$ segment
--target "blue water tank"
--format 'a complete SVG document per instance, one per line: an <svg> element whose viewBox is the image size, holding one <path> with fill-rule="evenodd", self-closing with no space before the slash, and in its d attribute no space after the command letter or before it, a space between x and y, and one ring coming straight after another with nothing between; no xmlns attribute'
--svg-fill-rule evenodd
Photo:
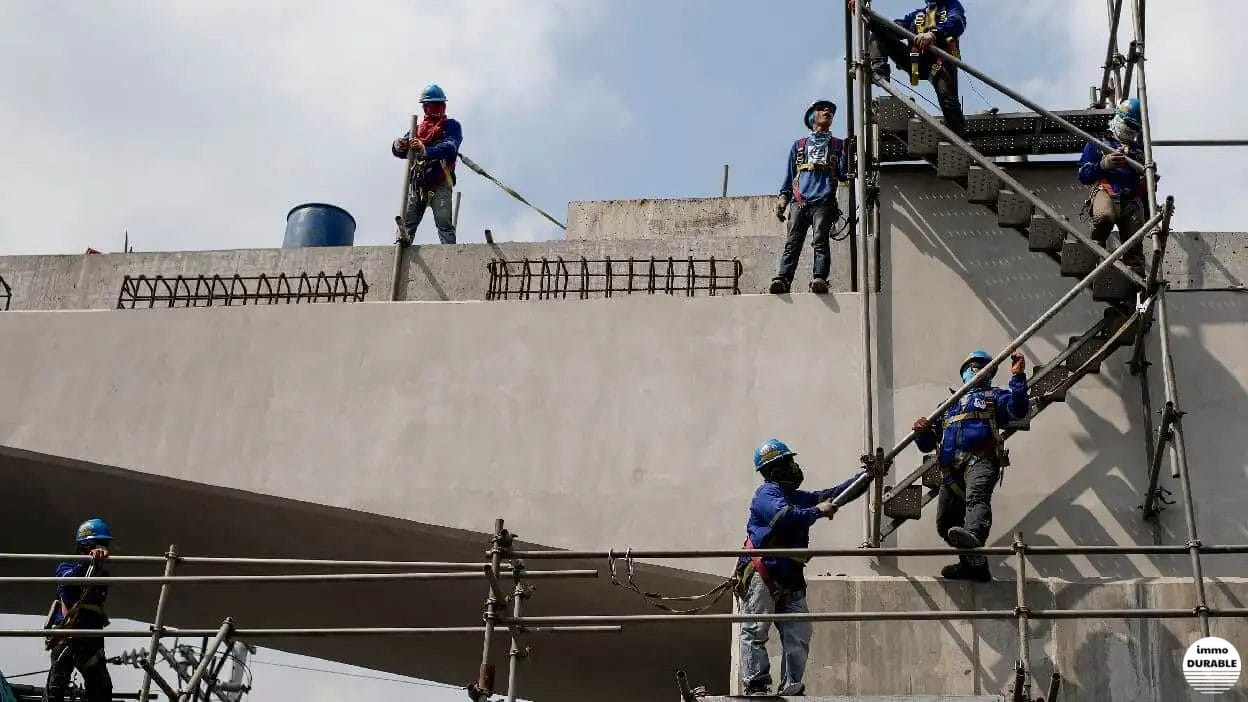
<svg viewBox="0 0 1248 702"><path fill-rule="evenodd" d="M356 221L347 211L334 205L319 203L307 203L294 207L288 214L283 244L283 248L293 248L335 246L353 246Z"/></svg>

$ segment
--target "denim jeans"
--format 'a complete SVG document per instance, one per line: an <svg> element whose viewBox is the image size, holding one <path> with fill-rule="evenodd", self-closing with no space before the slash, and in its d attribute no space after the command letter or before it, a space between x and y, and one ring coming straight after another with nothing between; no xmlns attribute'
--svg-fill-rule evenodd
<svg viewBox="0 0 1248 702"><path fill-rule="evenodd" d="M741 625L740 636L740 666L743 683L747 690L768 688L771 683L770 664L766 646L769 636L770 622L748 622ZM776 622L782 646L780 691L802 683L808 658L812 629L811 622ZM787 593L777 602L760 576L755 574L746 585L744 600L739 600L740 614L808 613L805 590Z"/></svg>
<svg viewBox="0 0 1248 702"><path fill-rule="evenodd" d="M778 276L791 284L795 274L808 229L814 228L812 244L814 254L813 267L813 277L827 280L830 269L830 247L829 240L830 232L839 215L839 208L833 195L816 203L792 203L789 221L788 236L784 247L778 272Z"/></svg>
<svg viewBox="0 0 1248 702"><path fill-rule="evenodd" d="M415 233L422 220L426 207L432 209L441 244L456 244L456 233L452 217L452 188L448 183L431 190L418 190L409 188L408 203L404 218L404 225L409 241L414 241Z"/></svg>
<svg viewBox="0 0 1248 702"><path fill-rule="evenodd" d="M945 477L938 495L936 523L940 537L948 542L947 535L948 529L954 526L961 526L974 535L982 545L986 545L992 523L991 498L1000 475L1000 468L995 458L978 456L959 451L956 455L956 463ZM978 566L987 563L983 555L964 559L971 565Z"/></svg>

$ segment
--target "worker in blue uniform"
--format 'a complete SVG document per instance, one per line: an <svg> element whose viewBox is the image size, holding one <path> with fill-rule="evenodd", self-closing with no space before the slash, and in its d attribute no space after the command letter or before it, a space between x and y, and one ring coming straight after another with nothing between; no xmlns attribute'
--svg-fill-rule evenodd
<svg viewBox="0 0 1248 702"><path fill-rule="evenodd" d="M1128 157L1142 163L1145 159L1141 137L1141 109L1138 99L1133 98L1120 102L1109 124L1108 131L1103 140L1116 151L1106 154L1095 144L1090 143L1085 146L1079 163L1078 176L1080 182L1094 187L1084 207L1084 214L1091 222L1090 236L1104 247L1111 232L1117 225L1120 239L1125 241L1145 224L1147 212L1145 178L1126 161ZM1122 261L1142 276L1144 272L1143 243L1139 242L1131 247L1122 257Z"/></svg>
<svg viewBox="0 0 1248 702"><path fill-rule="evenodd" d="M410 176L409 189L403 224L407 244L411 242L427 208L432 210L440 242L444 244L456 244L456 233L453 217L452 195L455 182L455 167L463 137L461 124L446 114L447 95L437 84L431 84L422 90L419 101L422 106L423 118L418 125L416 134L407 133L393 142L392 153L395 157L407 159L410 151L416 151L416 163Z"/></svg>
<svg viewBox="0 0 1248 702"><path fill-rule="evenodd" d="M52 632L48 638L52 662L45 693L45 702L64 702L74 668L82 674L87 702L112 702L112 681L107 669L103 636L57 637L54 629L103 629L110 623L103 607L107 598L107 586L64 584L58 586L52 614ZM93 567L92 577L107 576L102 566L109 556L113 540L110 528L102 519L95 518L84 521L79 527L75 539L76 553L90 556L91 561L67 561L59 563L56 570L57 577L85 577L89 568Z"/></svg>
<svg viewBox="0 0 1248 702"><path fill-rule="evenodd" d="M910 12L894 23L918 35L913 44L871 20L868 24L868 38L872 71L878 77L885 79L890 77L889 59L909 74L913 86L923 79L930 80L935 91L946 125L959 135L965 136L965 119L959 96L957 67L926 51L928 47L933 45L960 59L960 38L968 25L965 10L959 0L926 0L924 6ZM849 0L852 9L854 0Z"/></svg>
<svg viewBox="0 0 1248 702"><path fill-rule="evenodd" d="M938 450L938 462L943 480L937 503L937 530L941 538L955 548L977 548L986 544L992 525L991 497L1003 470L1004 449L1000 434L1001 426L1027 417L1030 408L1024 356L1016 351L1011 357L1011 376L1008 389L993 388L990 374L932 423L921 417L913 425L917 447L923 452ZM985 556L960 556L958 563L943 567L941 574L944 578L980 581L991 581L991 575ZM969 381L992 361L992 356L980 349L968 354L958 372L964 384Z"/></svg>
<svg viewBox="0 0 1248 702"><path fill-rule="evenodd" d="M780 188L776 210L777 218L784 222L786 209L793 204L788 220L788 234L781 258L777 275L773 278L768 292L774 294L789 293L808 230L813 229L813 272L810 291L825 295L829 290L828 278L830 270L830 233L840 215L837 197L837 184L847 180L846 142L831 135L830 129L837 105L828 100L816 100L805 111L804 122L810 133L796 140L790 148L786 162L786 172Z"/></svg>
<svg viewBox="0 0 1248 702"><path fill-rule="evenodd" d="M805 478L793 452L784 442L773 438L763 442L754 452L754 467L764 480L751 500L745 548L805 548L809 546L809 530L819 519L833 517L838 509L831 500L842 496L847 503L863 494L871 481L866 481L849 492L862 471L833 488L811 492L798 489ZM769 556L743 557L738 562L736 573L738 584L737 594L740 612L744 614L808 613L804 572L806 559ZM745 695L766 695L772 682L767 645L770 622L747 622L740 626L740 665ZM805 622L777 622L782 648L780 683L776 694L799 695L804 691L804 677L812 630L811 623Z"/></svg>

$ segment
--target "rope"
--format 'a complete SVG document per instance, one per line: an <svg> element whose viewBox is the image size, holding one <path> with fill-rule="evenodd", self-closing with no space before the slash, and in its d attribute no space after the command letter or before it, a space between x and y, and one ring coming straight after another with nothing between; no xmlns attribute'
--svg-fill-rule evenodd
<svg viewBox="0 0 1248 702"><path fill-rule="evenodd" d="M991 110L998 109L993 105L991 104L975 85L976 81L973 76L968 76L968 83L971 88L979 97L984 104Z"/></svg>
<svg viewBox="0 0 1248 702"><path fill-rule="evenodd" d="M636 593L657 609L680 615L691 615L703 612L716 605L726 593L735 589L738 580L734 577L727 579L706 593L688 596L667 596L657 593L643 591L635 583L633 561L630 548L624 555L626 566L626 583L621 583L618 578L616 564L618 559L613 551L608 550L608 564L610 581L614 585ZM694 607L681 609L668 606L663 602L698 602L710 598L710 602Z"/></svg>
<svg viewBox="0 0 1248 702"><path fill-rule="evenodd" d="M517 192L490 174L472 160L462 153L457 154L461 162L467 167L498 186L507 193L520 202L533 209L555 225L566 231L567 227L545 211L531 203Z"/></svg>

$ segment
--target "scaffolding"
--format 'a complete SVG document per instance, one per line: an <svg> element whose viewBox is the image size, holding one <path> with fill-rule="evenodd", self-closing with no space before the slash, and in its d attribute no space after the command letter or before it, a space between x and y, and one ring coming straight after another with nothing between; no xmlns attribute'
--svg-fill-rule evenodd
<svg viewBox="0 0 1248 702"><path fill-rule="evenodd" d="M1099 114L1049 111L934 44L926 51L977 78L1035 112L993 118L1028 122L1014 134L961 137L886 80L872 78L868 50L868 23L912 41L915 35L872 10L870 0L860 0L846 12L848 131L854 154L850 206L856 231L852 242L854 288L862 298L864 462L891 466L915 438L912 432L888 450L874 436L873 334L870 311L879 290L881 162L913 156L965 165L967 191L986 184L1027 206L1019 224L1034 238L1055 236L1062 259L1068 251L1086 251L1093 260L1073 287L926 418L931 421L944 413L1082 293L1115 276L1135 297L1134 304L1110 305L1119 314L1086 335L1089 352L1069 349L1032 376L1033 383L1046 382L1039 409L1082 378L1086 370L1122 346L1131 346L1130 367L1141 387L1148 482L1142 517L1156 519L1163 499L1158 484L1163 457L1170 456L1171 476L1180 480L1187 540L1183 544L1126 546L1030 546L1020 531L1009 546L972 549L886 547L882 540L920 512L935 493L909 505L911 516L883 525L890 504L913 497L906 490L931 472L930 461L896 482L886 494L882 477L871 484L862 548L794 549L647 550L627 548L584 551L516 550L514 535L497 519L484 563L186 557L172 545L163 557L118 556L113 563L163 566L163 575L96 578L0 577L0 584L161 584L151 628L107 632L108 637L149 639L140 700L148 700L153 683L172 699L185 699L191 683L175 689L154 668L162 636L211 636L213 651L236 640L308 636L409 636L482 635L483 645L478 677L466 687L473 700L489 699L496 691L494 647L501 631L509 636L506 700L515 700L529 635L620 632L624 626L671 623L692 624L801 621L824 622L985 620L1016 621L1018 650L1011 696L1017 702L1031 702L1032 673L1029 630L1033 621L1071 619L1195 619L1207 637L1210 618L1248 618L1248 607L1211 608L1206 593L1202 557L1248 554L1248 545L1207 545L1199 539L1170 339L1166 295L1169 285L1161 276L1174 200L1158 201L1153 146L1239 144L1221 140L1166 142L1152 140L1145 63L1145 0L1127 0L1134 34L1125 57L1116 42L1124 0L1107 0L1110 31L1099 86L1093 88L1092 108L1103 110L1135 91L1141 103L1144 162L1130 161L1147 182L1148 222L1112 250L1104 249L980 149L986 144L998 153L1052 153L1090 142L1106 153L1113 149L1086 130ZM554 560L604 560L613 583L621 554L631 569L633 559L738 558L742 556L829 557L928 557L956 555L1014 559L1017 573L1015 607L989 610L850 611L797 614L652 614L527 616L523 610L533 593L529 581L547 578L598 578L599 569L529 570L528 562ZM210 583L449 581L482 580L488 584L480 624L451 627L245 628L226 617L217 627L175 628L165 624L166 605L173 587ZM1187 555L1191 568L1191 607L1164 609L1032 609L1026 591L1029 559L1061 555ZM711 259L702 274L690 258L683 276L648 259L642 288L634 288L633 260L627 261L627 281L621 289L611 262L579 260L579 272L570 274L564 261L491 261L491 299L622 293L737 292L741 263L734 260L725 275ZM906 109L909 137L905 152L881 145L880 105L870 95L876 85ZM349 569L345 573L256 575L176 575L183 565L313 566ZM1153 327L1157 330L1165 401L1159 428L1152 427L1146 342ZM195 305L203 296L166 282L132 281L145 289L131 294L134 303ZM1131 245L1149 239L1152 257L1143 277L1120 261ZM0 560L84 560L82 555L0 554ZM47 629L8 629L0 637L45 637ZM100 636L97 630L59 630L62 636ZM1053 702L1061 681L1056 675L1048 684L1047 702ZM206 656L190 681L211 676ZM269 296L223 289L228 299ZM683 673L678 678L683 699L694 698ZM344 301L367 291L364 287L340 291ZM514 276L526 280L519 291L506 282ZM394 263L397 271L404 242L401 232ZM582 287L569 290L568 281L579 277ZM601 290L589 281L604 278ZM403 572L370 573L373 568ZM604 273L590 270L605 262Z"/></svg>

